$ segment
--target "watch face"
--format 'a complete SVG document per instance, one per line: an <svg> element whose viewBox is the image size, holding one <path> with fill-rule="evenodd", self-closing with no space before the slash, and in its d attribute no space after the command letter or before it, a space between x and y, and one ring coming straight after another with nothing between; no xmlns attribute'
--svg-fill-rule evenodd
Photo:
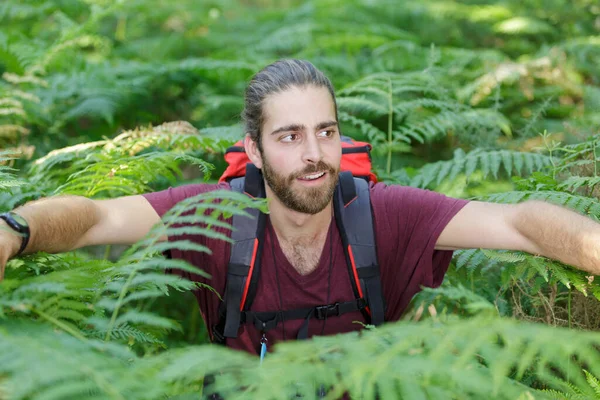
<svg viewBox="0 0 600 400"><path fill-rule="evenodd" d="M28 226L27 222L24 218L19 215L15 213L11 213L11 215L16 222L20 225L26 227Z"/></svg>

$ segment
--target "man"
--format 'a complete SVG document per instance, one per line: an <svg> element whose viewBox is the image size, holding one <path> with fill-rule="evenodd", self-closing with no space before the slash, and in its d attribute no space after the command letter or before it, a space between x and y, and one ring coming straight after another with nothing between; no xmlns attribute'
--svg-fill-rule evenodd
<svg viewBox="0 0 600 400"><path fill-rule="evenodd" d="M328 79L310 63L297 60L285 60L271 64L254 76L247 89L243 116L246 128L245 147L249 158L263 173L270 212L265 233L261 275L252 309L256 311L286 310L353 300L353 295L339 232L333 218L332 198L337 180L341 157L341 145L334 91ZM600 225L571 211L542 202L528 202L517 205L503 205L454 199L429 191L378 183L370 187L378 260L380 267L383 293L387 307L385 320L397 320L421 285L435 287L441 283L454 249L479 248L520 250L556 259L594 274L600 273ZM30 253L37 251L61 252L96 244L131 244L142 238L166 211L185 198L229 185L200 184L184 186L150 194L98 201L79 197L66 197L36 201L14 210L29 224L31 236L23 252ZM223 295L230 244L203 237L192 238L212 249L212 254L174 251L172 257L183 258L213 275L209 281L193 275L186 277L208 283ZM364 321L362 314L357 311L309 324L309 336L345 332L361 328L354 321ZM262 335L253 325L242 325L237 338L227 339L228 346L254 353L258 351ZM0 266L2 275L7 260L17 254L24 243L21 236L0 229ZM203 315L209 327L217 323L219 299L212 291L197 291L196 295ZM285 321L266 335L269 342L295 338L303 321Z"/></svg>

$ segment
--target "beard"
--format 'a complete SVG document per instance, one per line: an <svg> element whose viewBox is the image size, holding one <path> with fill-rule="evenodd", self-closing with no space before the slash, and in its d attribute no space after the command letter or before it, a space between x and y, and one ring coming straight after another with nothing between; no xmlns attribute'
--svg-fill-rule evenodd
<svg viewBox="0 0 600 400"><path fill-rule="evenodd" d="M327 163L320 161L316 164L308 166L301 171L293 173L288 176L278 174L263 153L262 157L263 161L262 173L265 180L279 200L288 208L297 212L314 215L320 212L329 204L333 197L338 180L339 168L335 168ZM318 172L326 172L326 181L318 187L305 187L293 189L297 178L308 175L313 174Z"/></svg>

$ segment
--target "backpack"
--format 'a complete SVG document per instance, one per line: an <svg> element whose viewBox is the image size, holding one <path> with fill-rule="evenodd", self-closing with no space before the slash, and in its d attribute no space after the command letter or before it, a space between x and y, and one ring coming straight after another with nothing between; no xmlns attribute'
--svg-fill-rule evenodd
<svg viewBox="0 0 600 400"><path fill-rule="evenodd" d="M250 216L233 215L233 224L231 254L227 269L227 279L223 301L220 305L218 322L210 330L212 342L225 344L226 338L236 338L241 324L253 324L263 334L283 321L297 319L305 320L296 339L305 339L308 335L308 325L311 318L321 319L354 311L361 311L369 324L380 325L384 320L385 306L381 286L379 267L377 260L369 187L369 182L376 182L377 178L371 170L370 144L342 136L342 150L341 171L333 199L335 219L341 236L355 299L351 301L300 309L268 312L256 312L250 311L256 292L260 275L260 263L267 216L256 209L246 209ZM244 150L243 142L239 141L227 150L225 156L228 166L218 182L229 182L232 190L255 197L266 197L261 171L251 163Z"/></svg>

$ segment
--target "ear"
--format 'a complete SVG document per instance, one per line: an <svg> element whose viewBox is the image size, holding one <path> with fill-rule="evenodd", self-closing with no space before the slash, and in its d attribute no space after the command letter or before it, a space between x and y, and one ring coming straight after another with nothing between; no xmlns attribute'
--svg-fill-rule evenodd
<svg viewBox="0 0 600 400"><path fill-rule="evenodd" d="M257 142L255 141L247 134L244 139L244 145L245 151L248 157L253 164L258 168L262 168L262 157L258 148Z"/></svg>

